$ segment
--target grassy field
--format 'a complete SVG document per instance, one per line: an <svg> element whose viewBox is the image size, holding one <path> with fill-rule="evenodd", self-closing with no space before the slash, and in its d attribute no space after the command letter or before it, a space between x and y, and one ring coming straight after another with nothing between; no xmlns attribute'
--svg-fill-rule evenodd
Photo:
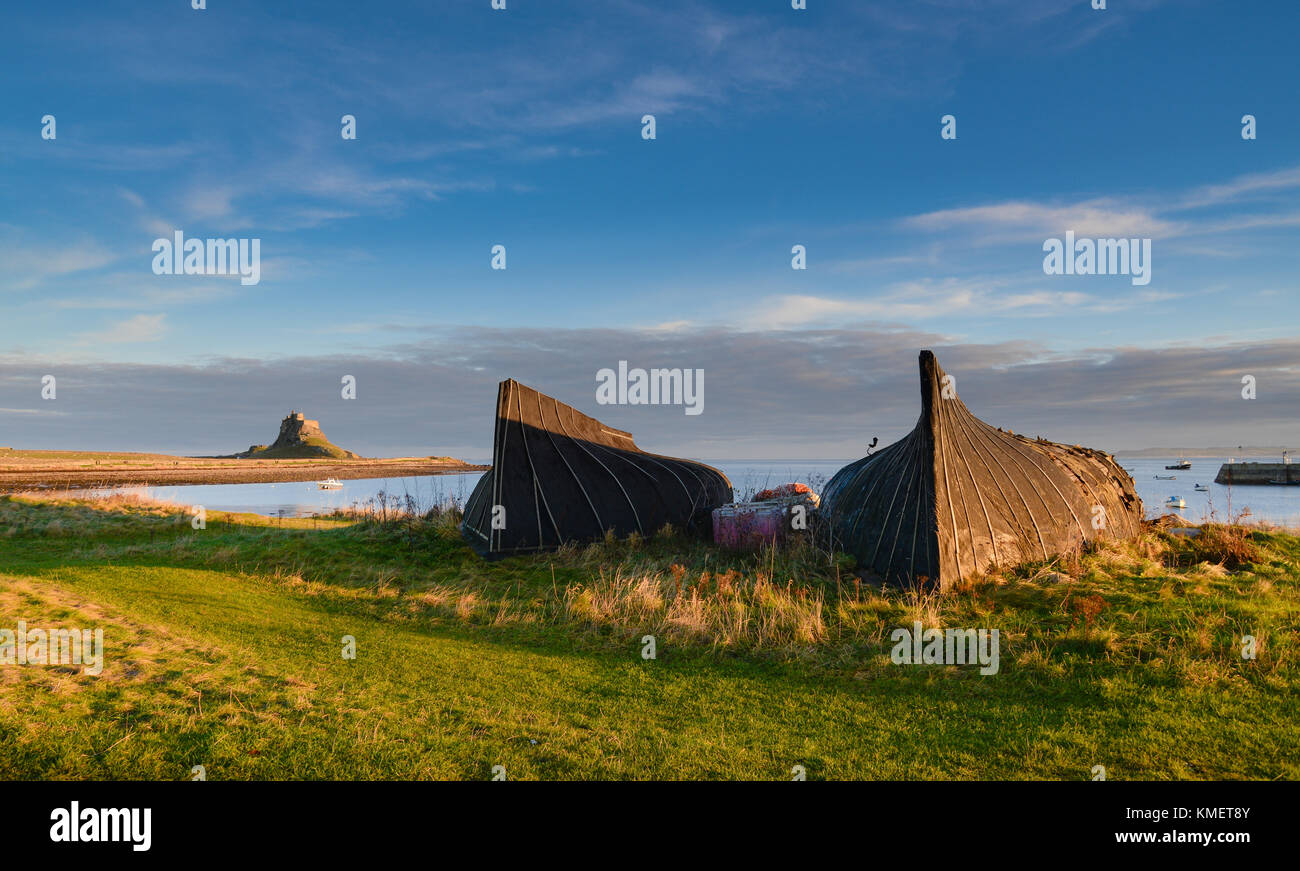
<svg viewBox="0 0 1300 871"><path fill-rule="evenodd" d="M1300 537L1214 526L1190 541L1153 529L1134 542L988 578L942 600L859 583L850 558L830 556L802 543L748 555L721 552L671 533L485 564L460 540L453 515L282 520L210 512L203 530L174 508L121 499L101 504L0 496L0 626L104 628L106 664L98 677L74 666L0 665L0 778L188 778L197 764L213 779L491 778L498 765L509 779L614 778L783 779L801 765L809 778L1090 779L1101 764L1108 779L1297 778L1300 723L1294 700L1300 676ZM914 620L932 626L1000 629L1001 669L983 677L975 667L893 665L889 632ZM1241 636L1257 638L1256 659L1242 659ZM657 659L642 658L644 635L656 636ZM343 636L355 638L356 659L343 658Z"/></svg>

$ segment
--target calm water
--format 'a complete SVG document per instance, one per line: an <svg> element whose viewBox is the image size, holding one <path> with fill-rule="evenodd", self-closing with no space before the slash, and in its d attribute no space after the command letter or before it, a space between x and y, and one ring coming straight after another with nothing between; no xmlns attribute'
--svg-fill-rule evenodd
<svg viewBox="0 0 1300 871"><path fill-rule="evenodd" d="M1181 497L1186 503L1186 509L1177 509L1177 513L1195 522L1208 520L1212 511L1221 520L1227 519L1230 511L1233 516L1245 509L1250 511L1249 519L1300 528L1300 487L1258 485L1230 487L1213 483L1219 469L1229 458L1191 458L1192 469L1184 471L1166 470L1163 466L1176 462L1178 458L1147 458L1119 459L1120 465L1130 471L1149 518L1166 512L1165 501L1171 496ZM1176 480L1155 480L1156 475L1174 475ZM1193 489L1197 483L1209 487L1209 492L1200 492ZM1280 462L1280 458L1261 458L1261 462Z"/></svg>
<svg viewBox="0 0 1300 871"><path fill-rule="evenodd" d="M320 490L314 482L173 486L131 488L132 492L186 505L201 505L210 510L258 513L273 516L303 516L367 504L383 492L390 498L404 499L409 496L421 509L455 500L463 505L482 473L450 475L346 480L341 490ZM1212 482L1225 458L1193 459L1191 471L1166 471L1163 466L1176 460L1167 458L1120 459L1121 466L1130 470L1149 517L1165 513L1165 502L1171 495L1183 498L1187 507L1178 512L1194 522L1208 519L1212 510L1222 519L1247 508L1253 520L1300 527L1300 487L1240 486L1230 488ZM792 481L808 482L818 492L846 460L705 460L728 475L740 499L764 488ZM1155 475L1175 475L1176 480L1156 480ZM1197 492L1194 484L1207 484L1209 492Z"/></svg>

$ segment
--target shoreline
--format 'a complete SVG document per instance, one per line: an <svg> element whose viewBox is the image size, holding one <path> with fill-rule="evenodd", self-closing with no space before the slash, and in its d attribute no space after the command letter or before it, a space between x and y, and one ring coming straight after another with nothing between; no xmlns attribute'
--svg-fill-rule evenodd
<svg viewBox="0 0 1300 871"><path fill-rule="evenodd" d="M415 457L342 460L330 458L284 459L265 460L138 454L123 452L29 451L0 451L0 492L47 489L77 490L130 485L190 485L271 483L321 480L331 477L341 480L372 478L429 476L486 471L491 467L451 458L434 459Z"/></svg>

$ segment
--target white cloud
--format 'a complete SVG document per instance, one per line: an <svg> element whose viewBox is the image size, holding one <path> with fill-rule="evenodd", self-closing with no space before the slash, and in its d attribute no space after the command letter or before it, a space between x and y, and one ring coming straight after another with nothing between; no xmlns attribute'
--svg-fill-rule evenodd
<svg viewBox="0 0 1300 871"><path fill-rule="evenodd" d="M1243 175L1222 184L1205 186L1192 192L1180 204L1180 208L1189 209L1237 201L1252 195L1274 193L1300 187L1300 166L1271 172Z"/></svg>
<svg viewBox="0 0 1300 871"><path fill-rule="evenodd" d="M159 340L166 332L165 314L141 314L113 324L101 331L83 333L80 338L82 344L109 344L151 342Z"/></svg>
<svg viewBox="0 0 1300 871"><path fill-rule="evenodd" d="M987 245L1060 237L1069 229L1080 237L1109 238L1130 237L1161 239L1231 233L1249 230L1300 226L1300 212L1291 211L1233 215L1193 219L1175 214L1208 206L1222 206L1300 188L1300 166L1277 171L1239 176L1224 183L1200 187L1187 194L1146 203L1136 196L1091 198L1073 203L1014 200L936 211L905 217L900 223L904 228L926 232L968 231L973 243Z"/></svg>
<svg viewBox="0 0 1300 871"><path fill-rule="evenodd" d="M1158 218L1150 209L1121 203L1113 199L1094 199L1070 205L1046 204L1023 200L931 212L905 218L903 223L906 227L929 231L968 229L976 231L978 240L985 243L993 243L1062 236L1068 229L1083 237L1121 237L1162 238L1176 235L1184 229L1178 224Z"/></svg>
<svg viewBox="0 0 1300 871"><path fill-rule="evenodd" d="M778 295L761 301L743 322L746 327L754 329L782 329L818 324L842 324L851 320L889 322L922 321L970 313L1027 316L1055 314L1094 303L1094 297L1078 292L1038 290L1011 293L1008 281L1000 279L970 279L948 278L939 281L919 280L890 284L885 291L863 299L832 298L812 295Z"/></svg>
<svg viewBox="0 0 1300 871"><path fill-rule="evenodd" d="M0 289L27 290L41 286L51 279L106 266L117 259L117 255L96 241L87 239L63 244L34 244L31 239L14 235L0 240L0 266L4 271L0 276Z"/></svg>
<svg viewBox="0 0 1300 871"><path fill-rule="evenodd" d="M199 219L213 219L227 217L232 211L232 200L237 192L228 186L217 186L215 187L197 187L191 190L185 201L185 205L190 216Z"/></svg>

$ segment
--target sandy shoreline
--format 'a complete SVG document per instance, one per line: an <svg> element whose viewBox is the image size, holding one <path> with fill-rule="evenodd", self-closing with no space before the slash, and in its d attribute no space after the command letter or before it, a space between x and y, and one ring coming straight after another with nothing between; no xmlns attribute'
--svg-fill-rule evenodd
<svg viewBox="0 0 1300 871"><path fill-rule="evenodd" d="M489 466L471 464L454 458L423 458L417 457L349 460L325 459L251 460L188 457L148 454L0 450L0 492L39 489L83 489L109 486L268 483L321 480L325 478L350 479L423 476L485 471Z"/></svg>

